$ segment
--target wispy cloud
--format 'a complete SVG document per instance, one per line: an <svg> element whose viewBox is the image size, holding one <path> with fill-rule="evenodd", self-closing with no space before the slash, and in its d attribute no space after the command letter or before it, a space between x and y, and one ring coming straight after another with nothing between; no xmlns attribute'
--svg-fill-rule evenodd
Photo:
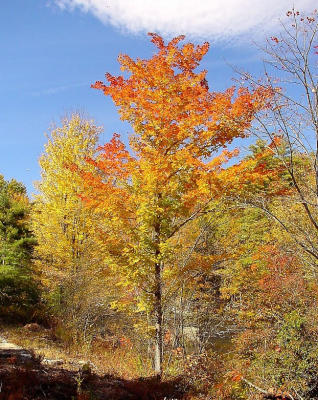
<svg viewBox="0 0 318 400"><path fill-rule="evenodd" d="M78 83L74 84L57 86L41 89L34 91L30 93L33 96L54 95L55 94L69 90L75 88L87 86L88 88L90 85L90 83L86 83L88 82L84 83Z"/></svg>
<svg viewBox="0 0 318 400"><path fill-rule="evenodd" d="M135 33L152 31L159 32L166 36L170 36L182 33L187 34L192 37L203 38L218 41L253 38L268 32L276 32L279 27L278 19L285 16L287 10L294 6L301 11L310 12L317 6L317 0L196 0L85 0L54 0L61 9L73 10L78 8L85 12L91 13L102 21Z"/></svg>

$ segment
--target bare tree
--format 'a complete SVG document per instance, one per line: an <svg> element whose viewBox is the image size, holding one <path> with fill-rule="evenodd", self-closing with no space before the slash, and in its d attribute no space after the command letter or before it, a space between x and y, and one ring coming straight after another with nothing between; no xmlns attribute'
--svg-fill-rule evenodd
<svg viewBox="0 0 318 400"><path fill-rule="evenodd" d="M271 149L280 160L286 172L286 177L290 182L291 195L280 199L280 204L275 204L275 210L264 200L257 198L246 201L250 205L261 208L282 227L292 240L308 254L315 265L318 259L318 85L318 13L316 9L310 16L305 16L294 9L287 12L287 22L281 22L281 33L268 39L265 47L261 49L265 55L264 64L264 77L260 80L244 72L239 72L243 82L255 87L260 86L268 87L272 89L273 96L267 108L256 116L256 122L251 129L251 133L257 137L271 142Z"/></svg>

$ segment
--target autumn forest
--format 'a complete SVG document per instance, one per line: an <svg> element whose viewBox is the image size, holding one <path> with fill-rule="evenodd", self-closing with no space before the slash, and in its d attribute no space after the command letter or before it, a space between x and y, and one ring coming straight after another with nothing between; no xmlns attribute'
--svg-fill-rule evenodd
<svg viewBox="0 0 318 400"><path fill-rule="evenodd" d="M20 340L21 346L37 347L22 340L25 325L44 330L61 352L81 356L97 370L127 379L149 379L162 383L175 380L178 389L170 398L227 400L277 399L296 400L318 399L318 71L318 11L307 17L292 9L282 33L263 42L263 74L256 77L245 71L232 70L235 84L222 92L215 92L200 64L209 49L209 43L193 44L183 35L167 41L157 34L149 33L154 55L148 59L133 59L128 55L119 55L118 77L106 72L105 81L91 84L96 96L107 96L113 101L122 120L130 123L130 137L116 133L106 144L101 141L102 128L81 112L71 112L47 132L47 142L39 160L41 178L36 184L36 194L31 199L22 183L0 176L0 319L11 340ZM89 393L81 389L77 382L77 399L99 399L92 387Z"/></svg>

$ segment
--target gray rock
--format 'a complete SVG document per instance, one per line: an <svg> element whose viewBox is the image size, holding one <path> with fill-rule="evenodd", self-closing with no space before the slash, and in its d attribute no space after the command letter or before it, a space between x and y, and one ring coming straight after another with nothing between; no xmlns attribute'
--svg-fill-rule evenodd
<svg viewBox="0 0 318 400"><path fill-rule="evenodd" d="M64 360L62 359L54 359L56 360L48 359L44 358L42 361L42 364L49 365L60 365L64 364Z"/></svg>

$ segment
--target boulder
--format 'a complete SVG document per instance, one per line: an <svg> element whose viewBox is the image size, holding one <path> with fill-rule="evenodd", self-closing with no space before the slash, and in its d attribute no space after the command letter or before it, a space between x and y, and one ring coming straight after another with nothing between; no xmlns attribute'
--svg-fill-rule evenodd
<svg viewBox="0 0 318 400"><path fill-rule="evenodd" d="M31 332L38 332L43 330L43 329L39 324L35 323L28 323L30 324L26 324L23 328L25 330Z"/></svg>

